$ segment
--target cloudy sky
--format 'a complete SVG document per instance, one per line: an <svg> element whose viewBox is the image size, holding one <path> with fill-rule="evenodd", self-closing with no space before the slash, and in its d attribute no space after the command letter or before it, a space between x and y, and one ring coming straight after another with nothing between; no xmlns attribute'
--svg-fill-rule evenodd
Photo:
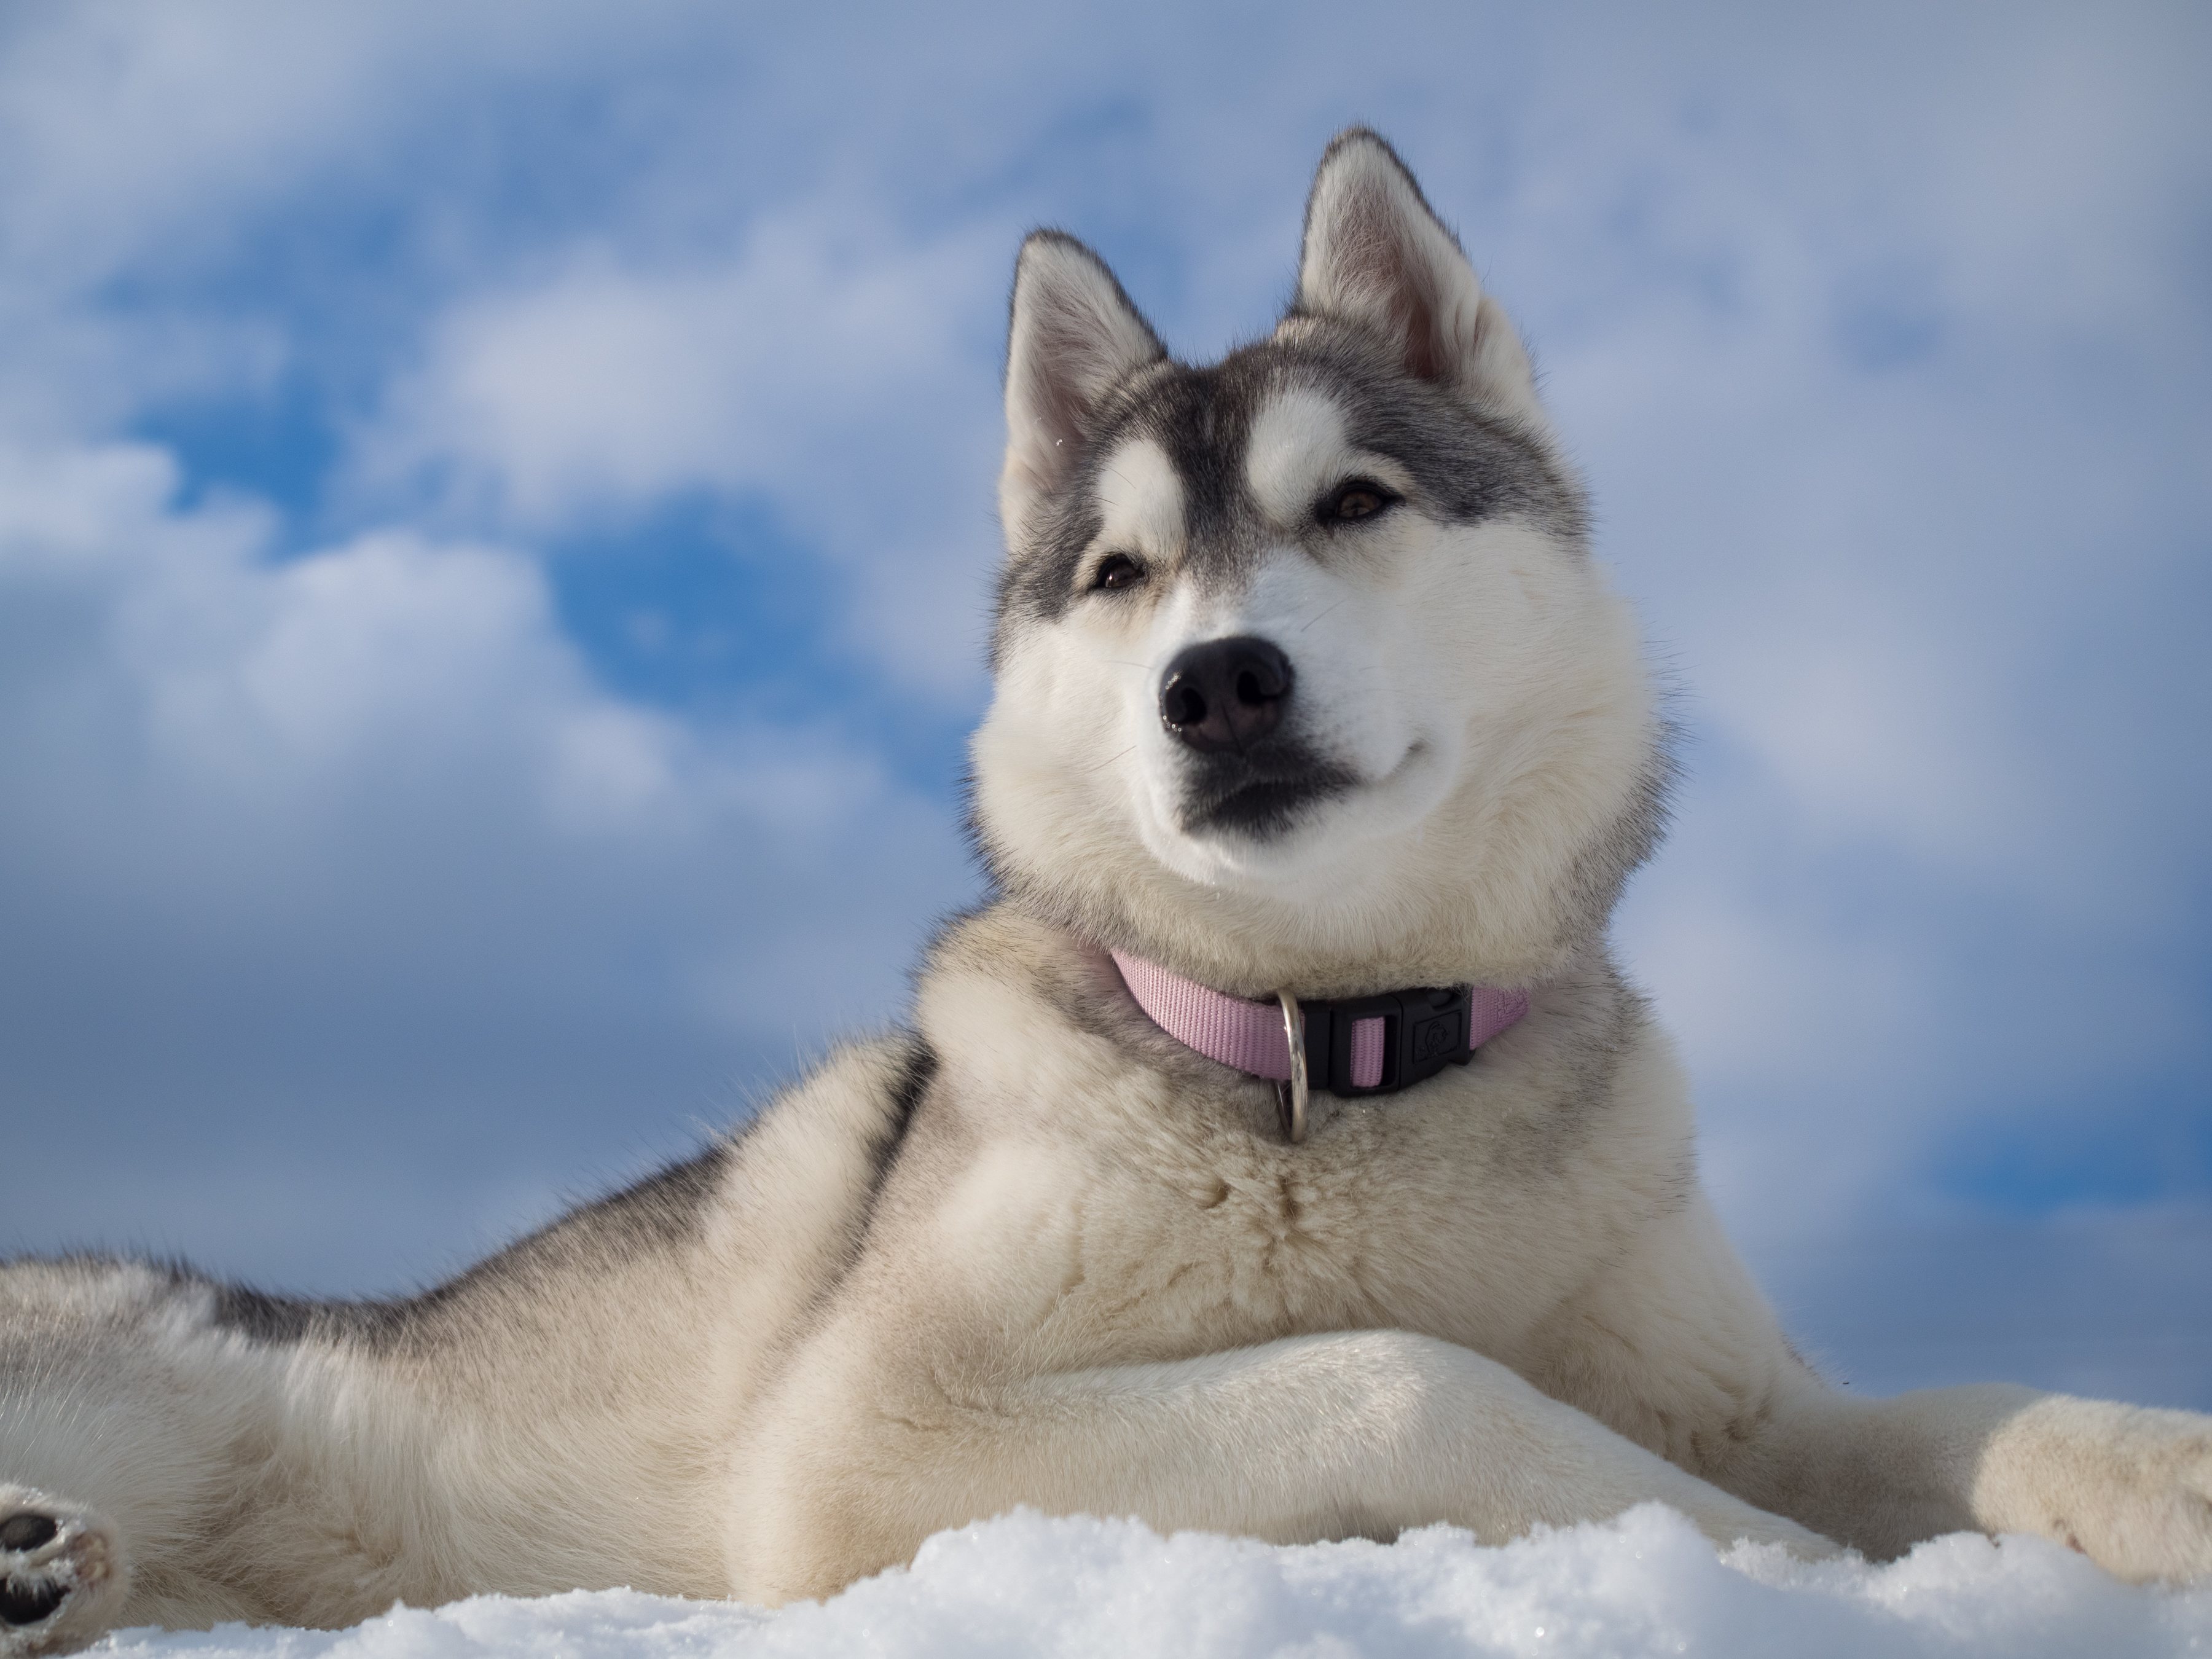
<svg viewBox="0 0 2212 1659"><path fill-rule="evenodd" d="M1601 551L1640 605L1692 740L1676 835L1622 915L1622 946L1683 1042L1705 1109L1708 1179L1796 1331L1840 1374L1875 1387L1993 1372L2212 1406L2212 132L2203 8L1374 6L860 7L108 4L0 9L0 1248L148 1247L286 1288L364 1292L414 1285L727 1123L837 1030L896 1017L916 942L976 888L956 830L963 736L980 710L1005 283L1021 232L1056 222L1099 246L1179 352L1201 357L1266 326L1288 292L1304 184L1328 134L1358 118L1392 136L1529 336L1601 510Z"/></svg>

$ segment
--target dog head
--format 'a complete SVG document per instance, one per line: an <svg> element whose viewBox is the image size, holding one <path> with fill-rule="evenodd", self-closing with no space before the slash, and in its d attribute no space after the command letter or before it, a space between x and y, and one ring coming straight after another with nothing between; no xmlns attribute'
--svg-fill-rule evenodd
<svg viewBox="0 0 2212 1659"><path fill-rule="evenodd" d="M1358 129L1331 144L1310 197L1296 299L1273 333L1208 367L1176 362L1096 254L1065 234L1040 231L1021 250L1012 297L1000 504L1008 546L994 636L995 698L974 744L973 823L985 857L1007 894L1101 942L1139 951L1227 990L1342 994L1406 983L1529 982L1601 929L1626 877L1655 842L1666 775L1662 730L1630 618L1588 555L1584 496L1558 449L1519 337L1392 149Z"/></svg>

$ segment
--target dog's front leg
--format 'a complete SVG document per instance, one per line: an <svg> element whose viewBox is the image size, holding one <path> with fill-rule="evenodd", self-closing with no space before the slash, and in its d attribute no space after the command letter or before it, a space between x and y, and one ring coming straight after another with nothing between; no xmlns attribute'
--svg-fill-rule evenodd
<svg viewBox="0 0 2212 1659"><path fill-rule="evenodd" d="M1504 1366L1444 1341L1395 1331L1302 1337L1192 1360L1047 1375L982 1388L855 1375L800 1376L787 1401L807 1408L781 1412L741 1468L732 1565L738 1595L770 1602L830 1593L857 1577L908 1559L928 1534L1025 1504L1052 1512L1137 1516L1160 1530L1201 1528L1288 1542L1395 1532L1439 1520L1466 1526L1486 1541L1503 1541L1538 1526L1601 1519L1650 1499L1676 1507L1716 1541L1779 1541L1806 1555L1833 1553L1827 1540L1722 1492L1539 1392Z"/></svg>
<svg viewBox="0 0 2212 1659"><path fill-rule="evenodd" d="M1942 1531L2038 1534L2075 1547L2129 1581L2197 1579L2212 1574L2212 1417L2055 1395L2007 1384L1927 1390L1877 1401L1855 1399L1809 1385L1775 1414L1765 1444L1753 1447L1742 1479L1716 1474L1733 1489L1877 1556L1891 1556Z"/></svg>

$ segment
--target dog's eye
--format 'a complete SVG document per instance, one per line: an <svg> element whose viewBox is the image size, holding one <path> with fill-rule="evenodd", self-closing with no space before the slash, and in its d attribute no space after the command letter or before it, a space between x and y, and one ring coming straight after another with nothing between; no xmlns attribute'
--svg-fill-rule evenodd
<svg viewBox="0 0 2212 1659"><path fill-rule="evenodd" d="M1091 581L1091 590L1120 590L1133 586L1144 580L1146 574L1143 564L1127 554L1117 552L1109 555L1102 562Z"/></svg>
<svg viewBox="0 0 2212 1659"><path fill-rule="evenodd" d="M1365 479L1352 479L1342 484L1322 502L1317 515L1324 524L1350 523L1373 518L1394 504L1398 498L1378 484Z"/></svg>

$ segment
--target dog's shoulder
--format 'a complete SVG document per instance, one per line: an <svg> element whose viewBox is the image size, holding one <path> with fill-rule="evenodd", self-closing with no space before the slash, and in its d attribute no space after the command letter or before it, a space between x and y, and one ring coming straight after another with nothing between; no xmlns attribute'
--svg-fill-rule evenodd
<svg viewBox="0 0 2212 1659"><path fill-rule="evenodd" d="M1638 1227L1678 1206L1693 1182L1687 1102L1664 1043L1637 997L1602 955L1539 993L1533 1018L1468 1066L1390 1098L1345 1102L1317 1096L1314 1134L1300 1146L1284 1138L1273 1087L1200 1056L1154 1027L1130 998L1109 956L1048 921L1003 904L959 920L936 941L917 988L916 1026L933 1060L849 1291L879 1310L896 1305L902 1340L960 1347L979 1329L1094 1363L1219 1350L1307 1331L1382 1327L1421 1330L1503 1355L1610 1262L1630 1258Z"/></svg>

